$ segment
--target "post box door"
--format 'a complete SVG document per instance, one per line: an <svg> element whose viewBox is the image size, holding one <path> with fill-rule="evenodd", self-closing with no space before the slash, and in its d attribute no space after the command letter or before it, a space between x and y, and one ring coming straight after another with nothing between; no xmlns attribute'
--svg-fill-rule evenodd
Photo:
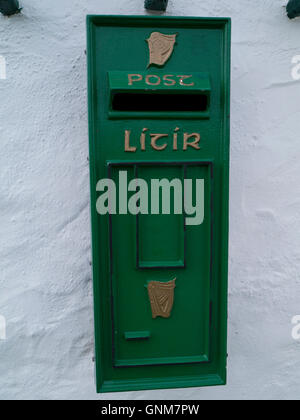
<svg viewBox="0 0 300 420"><path fill-rule="evenodd" d="M137 214L139 215L112 215L110 219L110 272L112 285L113 309L113 366L123 367L128 366L164 365L209 362L209 355L211 256L211 210L212 200L211 191L212 165L207 162L195 162L161 163L157 161L145 162L109 164L110 175L117 185L120 173L126 173L129 181L139 176L150 185L153 179L164 179L170 181L177 179L202 180L205 193L203 215L205 215L204 222L196 226L186 226L184 214L175 215L171 208L170 215ZM161 189L161 195L167 192Z"/></svg>
<svg viewBox="0 0 300 420"><path fill-rule="evenodd" d="M230 20L225 19L142 17L88 16L89 128L90 132L91 205L92 227L97 391L103 392L193 386L221 385L226 383L227 276L229 132Z"/></svg>

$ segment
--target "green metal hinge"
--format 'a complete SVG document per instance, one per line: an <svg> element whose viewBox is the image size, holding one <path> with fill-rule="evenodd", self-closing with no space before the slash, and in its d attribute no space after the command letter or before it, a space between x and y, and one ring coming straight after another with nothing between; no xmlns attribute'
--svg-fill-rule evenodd
<svg viewBox="0 0 300 420"><path fill-rule="evenodd" d="M291 19L293 19L300 16L300 0L290 0L286 8L288 17Z"/></svg>
<svg viewBox="0 0 300 420"><path fill-rule="evenodd" d="M145 0L145 8L149 10L164 11L166 11L168 3L168 0Z"/></svg>
<svg viewBox="0 0 300 420"><path fill-rule="evenodd" d="M134 332L125 332L124 335L125 339L128 340L144 340L149 339L151 335L149 331L136 331Z"/></svg>
<svg viewBox="0 0 300 420"><path fill-rule="evenodd" d="M21 9L18 0L0 0L0 11L3 15L8 16L14 15L15 14L20 13Z"/></svg>

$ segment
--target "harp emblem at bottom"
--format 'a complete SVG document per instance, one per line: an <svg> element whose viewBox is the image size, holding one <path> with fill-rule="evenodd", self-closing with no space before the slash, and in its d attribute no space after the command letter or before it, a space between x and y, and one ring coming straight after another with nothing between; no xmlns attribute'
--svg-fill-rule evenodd
<svg viewBox="0 0 300 420"><path fill-rule="evenodd" d="M149 282L147 287L152 311L152 318L160 317L169 318L173 307L174 299L174 293L176 278L174 280L167 282L163 282L153 281Z"/></svg>

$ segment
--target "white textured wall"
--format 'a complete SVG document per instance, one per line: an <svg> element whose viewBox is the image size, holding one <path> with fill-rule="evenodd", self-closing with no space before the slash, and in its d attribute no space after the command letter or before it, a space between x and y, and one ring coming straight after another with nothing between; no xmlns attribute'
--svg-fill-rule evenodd
<svg viewBox="0 0 300 420"><path fill-rule="evenodd" d="M7 320L7 340L0 340L0 399L108 398L229 399L300 399L300 343L291 338L291 318L300 313L300 83L291 79L291 57L300 54L300 20L290 21L285 16L282 0L170 0L168 13L173 15L230 16L233 21L232 77L231 194L231 203L228 386L218 388L154 391L96 396L93 367L93 310L90 256L89 182L86 89L85 14L144 14L143 0L22 0L23 14L9 19L0 16L0 54L7 60L7 79L0 81L0 313Z"/></svg>

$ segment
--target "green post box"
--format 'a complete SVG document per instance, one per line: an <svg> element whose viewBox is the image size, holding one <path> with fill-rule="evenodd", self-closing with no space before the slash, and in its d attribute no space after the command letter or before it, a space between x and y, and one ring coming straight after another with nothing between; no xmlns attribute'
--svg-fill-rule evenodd
<svg viewBox="0 0 300 420"><path fill-rule="evenodd" d="M96 372L98 392L106 392L219 385L226 384L227 336L228 198L229 159L230 63L230 18L193 18L129 16L87 16L91 195L93 270L95 313Z"/></svg>

